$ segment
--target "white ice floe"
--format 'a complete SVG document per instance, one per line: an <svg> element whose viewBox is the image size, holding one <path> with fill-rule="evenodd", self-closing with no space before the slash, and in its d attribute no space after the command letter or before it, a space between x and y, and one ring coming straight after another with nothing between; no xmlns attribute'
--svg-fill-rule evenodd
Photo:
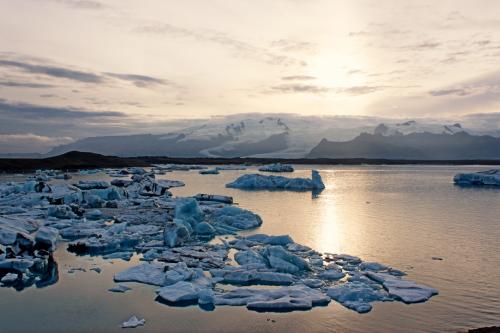
<svg viewBox="0 0 500 333"><path fill-rule="evenodd" d="M114 274L114 282L137 282L154 285L161 286L165 285L166 278L165 269L165 265L157 263L143 263L136 266L131 267L124 271Z"/></svg>
<svg viewBox="0 0 500 333"><path fill-rule="evenodd" d="M241 288L232 290L225 293L215 293L215 305L221 305L244 306L251 310L260 311L283 311L308 310L315 306L327 305L330 301L330 298L317 289L310 288L304 285L297 285L272 289L263 289Z"/></svg>
<svg viewBox="0 0 500 333"><path fill-rule="evenodd" d="M185 301L191 301L198 300L198 294L202 288L190 282L183 281L179 281L174 284L160 288L157 292L158 296L162 299L173 303Z"/></svg>
<svg viewBox="0 0 500 333"><path fill-rule="evenodd" d="M260 167L258 170L264 172L293 172L294 170L293 166L288 164L274 163L275 164L271 164Z"/></svg>
<svg viewBox="0 0 500 333"><path fill-rule="evenodd" d="M12 273L7 273L7 274L3 276L0 280L1 283L6 284L10 284L15 282L19 278L18 274Z"/></svg>
<svg viewBox="0 0 500 333"><path fill-rule="evenodd" d="M493 169L491 170L472 173L459 173L454 176L454 182L459 185L485 186L500 186L500 169Z"/></svg>
<svg viewBox="0 0 500 333"><path fill-rule="evenodd" d="M219 169L215 168L211 169L201 170L200 169L199 174L204 175L214 175L219 174Z"/></svg>
<svg viewBox="0 0 500 333"><path fill-rule="evenodd" d="M133 289L129 287L121 284L119 284L116 286L108 289L108 291L112 292L121 293L125 293L125 292L130 290Z"/></svg>
<svg viewBox="0 0 500 333"><path fill-rule="evenodd" d="M434 295L439 294L436 289L423 285L418 284L412 281L402 279L386 273L378 273L368 272L367 276L373 280L383 285L390 295L399 299L406 303L416 303L425 301Z"/></svg>
<svg viewBox="0 0 500 333"><path fill-rule="evenodd" d="M345 284L334 286L328 289L327 294L329 296L336 301L348 308L356 311L359 313L365 313L371 311L372 307L371 302L378 301L390 301L392 300L387 293L382 288L377 288L371 284L356 281L352 282L349 282Z"/></svg>
<svg viewBox="0 0 500 333"><path fill-rule="evenodd" d="M297 191L320 190L324 189L325 187L319 174L316 170L312 170L312 179L304 178L289 178L281 176L275 176L273 175L269 176L258 174L246 174L241 176L231 183L226 184L226 187L250 190L286 190Z"/></svg>
<svg viewBox="0 0 500 333"><path fill-rule="evenodd" d="M133 315L126 321L122 323L122 328L135 328L139 326L143 326L145 323L145 319L140 319L140 320L134 315Z"/></svg>

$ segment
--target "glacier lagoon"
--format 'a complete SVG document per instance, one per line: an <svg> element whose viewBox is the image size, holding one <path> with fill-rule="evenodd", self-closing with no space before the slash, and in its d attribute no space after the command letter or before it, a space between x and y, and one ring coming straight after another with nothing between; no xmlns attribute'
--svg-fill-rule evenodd
<svg viewBox="0 0 500 333"><path fill-rule="evenodd" d="M8 332L45 331L120 331L122 323L133 314L146 319L143 331L160 331L168 328L168 332L201 331L256 331L281 330L321 332L327 330L352 331L451 331L497 324L500 301L497 292L500 282L495 279L500 273L499 246L496 241L500 235L498 219L500 192L495 189L461 188L453 185L453 175L458 172L471 172L488 168L483 167L413 166L383 167L351 167L299 166L291 177L308 177L312 168L319 169L327 189L314 197L310 192L249 192L223 187L244 173L256 172L254 168L245 171L225 170L218 175L200 175L195 171L183 172L177 171L156 177L185 181L187 187L171 188L174 195L184 196L207 193L231 195L240 206L259 214L264 222L261 227L248 233L289 234L296 242L307 245L321 252L346 253L401 269L408 273L408 279L437 288L441 294L424 303L408 306L401 303L373 303L374 307L370 313L361 315L346 309L335 302L326 307L317 307L310 311L281 314L248 312L245 308L218 307L212 312L204 312L197 307L175 308L154 302L155 287L136 284L124 294L108 293L107 289L114 287L113 274L140 263L136 254L129 262L118 260L105 260L100 257L76 256L66 251L64 245L60 246L55 256L59 266L59 282L43 289L28 288L19 293L9 288L0 288L1 306L0 317L3 329ZM75 176L73 180L108 179L106 175ZM94 266L101 268L101 273L91 270ZM2 181L14 178L10 176L1 176Z"/></svg>

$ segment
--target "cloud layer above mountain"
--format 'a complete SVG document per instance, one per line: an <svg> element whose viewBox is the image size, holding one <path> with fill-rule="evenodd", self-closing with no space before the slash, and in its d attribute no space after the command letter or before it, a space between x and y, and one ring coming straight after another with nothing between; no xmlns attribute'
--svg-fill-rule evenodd
<svg viewBox="0 0 500 333"><path fill-rule="evenodd" d="M288 0L264 1L196 1L150 0L147 6L131 0L20 0L0 2L0 117L0 134L49 136L78 138L109 133L163 133L172 128L172 121L202 119L217 116L258 112L272 114L289 112L304 115L338 116L343 115L409 119L426 117L457 119L470 114L486 114L498 112L500 105L500 75L496 67L500 53L500 40L498 36L500 2L492 0L423 1L413 2L364 0L345 2L322 0L312 2Z"/></svg>

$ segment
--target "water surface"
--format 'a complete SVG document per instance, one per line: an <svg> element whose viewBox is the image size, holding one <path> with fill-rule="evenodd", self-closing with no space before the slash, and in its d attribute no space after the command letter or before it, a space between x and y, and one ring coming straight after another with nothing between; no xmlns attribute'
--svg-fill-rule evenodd
<svg viewBox="0 0 500 333"><path fill-rule="evenodd" d="M256 232L291 235L296 242L308 245L321 252L348 253L369 261L377 261L408 272L408 278L438 289L440 294L426 303L407 305L400 303L376 303L369 314L358 314L333 302L328 307L317 307L310 311L276 314L251 312L239 307L218 307L210 313L196 307L169 307L154 301L156 287L131 283L132 291L125 294L116 294L105 291L113 285L113 274L139 262L136 255L131 262L102 260L98 257L78 256L65 252L64 245L57 250L56 259L59 265L59 283L42 289L30 288L17 292L12 289L0 288L0 332L120 332L120 323L133 314L146 319L146 325L136 330L144 332L266 332L270 331L305 332L458 332L474 327L500 325L500 189L463 188L452 185L452 177L456 172L484 170L488 167L465 166L316 166L322 174L327 189L315 198L308 192L291 192L245 191L224 188L225 184L242 174L255 171L223 171L218 175L199 175L197 171L168 173L160 178L184 180L187 187L172 189L173 194L184 196L199 193L230 194L240 206L260 214L264 222ZM309 176L311 166L299 166L292 176ZM88 272L66 273L70 267L86 267ZM103 175L80 176L87 179L104 179ZM96 266L103 269L101 275L88 269ZM444 260L431 260L437 256Z"/></svg>

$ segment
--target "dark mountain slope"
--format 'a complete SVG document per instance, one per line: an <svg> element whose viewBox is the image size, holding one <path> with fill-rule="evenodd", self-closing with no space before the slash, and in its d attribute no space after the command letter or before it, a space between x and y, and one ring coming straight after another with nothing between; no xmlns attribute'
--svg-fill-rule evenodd
<svg viewBox="0 0 500 333"><path fill-rule="evenodd" d="M351 141L343 142L331 142L323 139L309 154L307 158L364 158L438 160L475 159L500 159L500 138L489 136L474 136L464 132L460 132L453 134L436 134L435 133L413 133L406 135L385 136L378 134L371 134L363 133Z"/></svg>

